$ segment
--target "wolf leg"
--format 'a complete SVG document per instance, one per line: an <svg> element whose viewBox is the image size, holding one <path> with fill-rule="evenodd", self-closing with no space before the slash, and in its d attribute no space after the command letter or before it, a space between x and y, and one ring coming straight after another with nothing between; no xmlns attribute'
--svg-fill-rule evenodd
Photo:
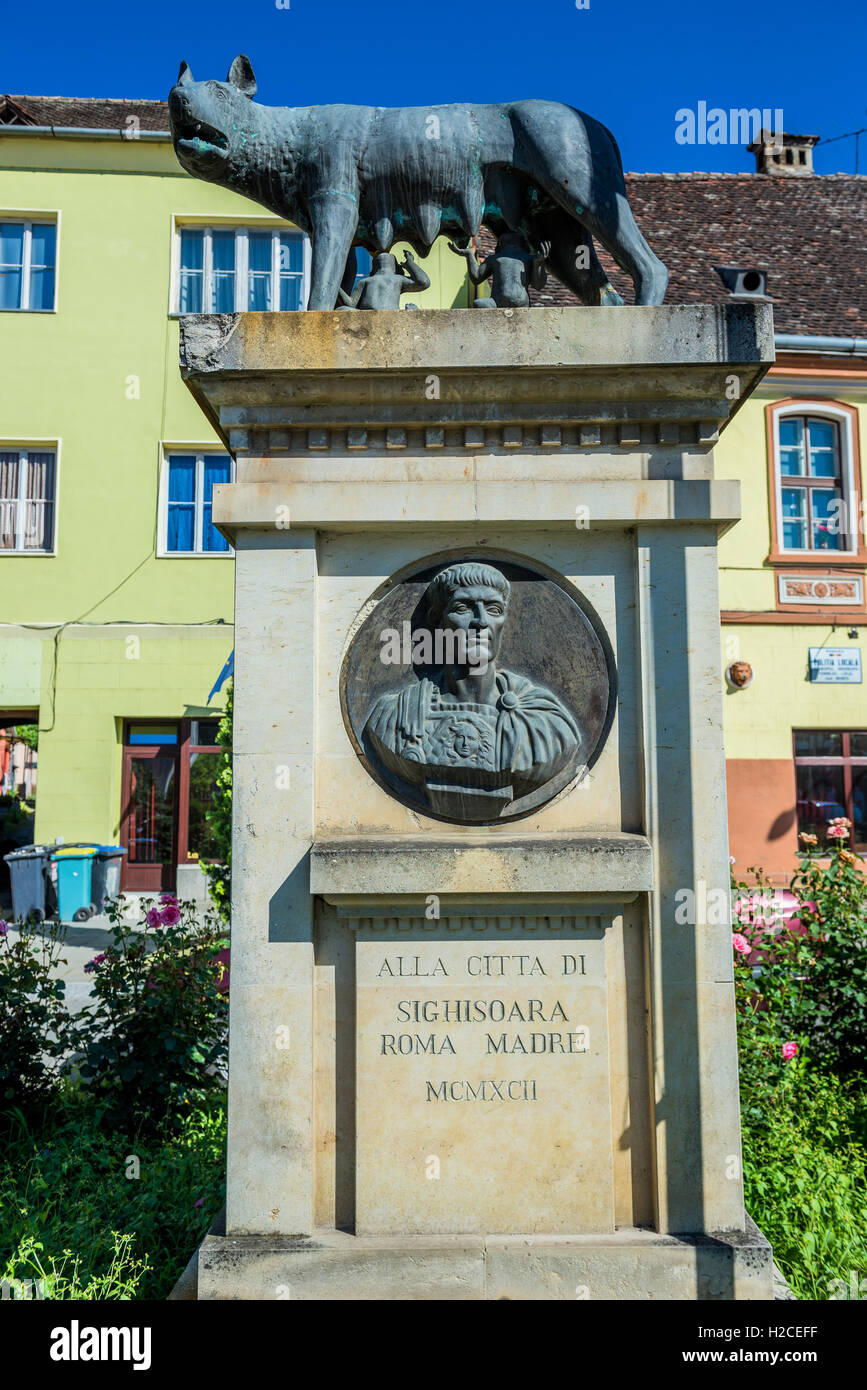
<svg viewBox="0 0 867 1390"><path fill-rule="evenodd" d="M347 295L351 295L355 283L357 272L357 261L356 248L352 246L349 252L340 287ZM338 301L334 307L338 309L348 307L341 303L338 295Z"/></svg>
<svg viewBox="0 0 867 1390"><path fill-rule="evenodd" d="M643 237L635 221L628 199L618 148L611 133L598 122L575 111L546 104L520 103L513 108L513 123L520 138L516 142L515 165L541 187L576 222L580 223L629 275L634 283L636 304L662 304L669 275Z"/></svg>
<svg viewBox="0 0 867 1390"><path fill-rule="evenodd" d="M582 298L582 292L574 281L576 276L567 264L589 239L587 231L605 248L616 262L632 279L635 291L635 303L639 305L657 305L662 303L668 283L668 273L662 262L654 255L635 222L625 191L609 191L601 208L575 204L563 188L555 185L548 188L574 224L574 232L567 234L562 223L558 221L558 234L549 238L552 242L551 269ZM604 288L607 282L593 250L587 260L594 279L601 277L602 283L598 287L604 297L583 300L589 303L612 303ZM559 248L558 258L554 259L554 244Z"/></svg>
<svg viewBox="0 0 867 1390"><path fill-rule="evenodd" d="M653 252L639 230L624 192L616 196L617 209L614 218L597 221L586 218L588 227L613 258L631 277L635 290L635 304L640 305L662 305L668 282L668 273L666 268Z"/></svg>
<svg viewBox="0 0 867 1390"><path fill-rule="evenodd" d="M307 309L312 310L332 310L335 306L358 224L358 203L351 195L328 192L310 197L312 255L311 286Z"/></svg>
<svg viewBox="0 0 867 1390"><path fill-rule="evenodd" d="M550 242L551 248L547 264L552 273L586 305L616 305L624 302L609 283L607 275L597 257L592 237L586 229L564 210L558 209L535 217L531 236L537 245L544 241Z"/></svg>
<svg viewBox="0 0 867 1390"><path fill-rule="evenodd" d="M617 263L632 279L635 291L635 303L639 305L657 305L663 302L668 282L668 273L664 265L653 253L635 223L625 192L616 194L606 201L606 207L603 211L581 206L580 214L572 208L559 188L554 194L573 222L574 230L569 236L563 229L563 224L559 223L559 235L550 237L552 243L551 270L579 296L583 297L575 278L576 273L568 264L588 241L587 231L603 246ZM591 244L588 265L594 280L602 279L597 288L603 297L584 299L585 303L612 303L605 289L606 279ZM555 259L555 244L559 250ZM583 283L587 288L586 274Z"/></svg>

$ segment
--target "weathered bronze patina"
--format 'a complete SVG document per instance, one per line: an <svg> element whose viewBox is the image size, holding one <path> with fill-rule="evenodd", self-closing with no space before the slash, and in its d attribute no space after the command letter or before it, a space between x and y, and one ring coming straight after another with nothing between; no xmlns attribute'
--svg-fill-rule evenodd
<svg viewBox="0 0 867 1390"><path fill-rule="evenodd" d="M357 746L372 774L392 792L437 818L466 823L511 819L544 803L572 781L601 749L613 705L614 673L610 654L584 610L563 587L519 565L471 557L408 577L386 594L359 631L347 657L343 683L344 709Z"/></svg>
<svg viewBox="0 0 867 1390"><path fill-rule="evenodd" d="M548 264L555 275L586 304L622 303L610 285L592 246L595 237L633 280L637 304L661 304L668 274L639 232L628 201L619 151L611 133L598 121L565 104L539 100L476 106L467 104L395 109L339 105L303 108L269 107L255 103L256 82L249 59L241 54L232 62L227 81L196 81L185 63L168 100L177 159L189 173L245 194L306 231L313 241L310 310L335 309L340 288L349 294L355 281L356 245L378 256L403 240L424 257L441 234L465 244L485 225L499 238L510 231L520 232L535 255L549 242Z"/></svg>

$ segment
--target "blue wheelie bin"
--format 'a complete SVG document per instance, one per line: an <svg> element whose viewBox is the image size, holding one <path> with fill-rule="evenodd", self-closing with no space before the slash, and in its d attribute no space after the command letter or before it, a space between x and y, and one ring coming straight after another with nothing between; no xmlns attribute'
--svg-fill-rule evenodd
<svg viewBox="0 0 867 1390"><path fill-rule="evenodd" d="M46 845L30 845L4 855L5 862L9 864L13 905L13 916L15 920L43 921L46 915L46 881L45 872L51 851Z"/></svg>
<svg viewBox="0 0 867 1390"><path fill-rule="evenodd" d="M92 915L91 900L92 867L97 846L67 846L53 850L51 858L56 867L59 916L61 922L84 921Z"/></svg>
<svg viewBox="0 0 867 1390"><path fill-rule="evenodd" d="M92 869L91 904L94 912L103 913L106 901L116 898L120 891L120 879L123 856L128 852L124 848L112 845L102 845L97 847Z"/></svg>

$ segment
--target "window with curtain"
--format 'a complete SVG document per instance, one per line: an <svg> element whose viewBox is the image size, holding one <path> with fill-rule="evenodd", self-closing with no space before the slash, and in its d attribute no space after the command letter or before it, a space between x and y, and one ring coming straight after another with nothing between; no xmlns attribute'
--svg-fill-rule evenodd
<svg viewBox="0 0 867 1390"><path fill-rule="evenodd" d="M52 311L55 304L56 222L8 221L0 218L0 310L43 312Z"/></svg>
<svg viewBox="0 0 867 1390"><path fill-rule="evenodd" d="M777 417L777 434L780 492L780 542L782 550L817 551L835 551L846 548L846 530L842 523L843 482L839 424L836 420L812 415L786 414Z"/></svg>
<svg viewBox="0 0 867 1390"><path fill-rule="evenodd" d="M50 553L54 547L54 523L56 456L54 450L0 449L0 551Z"/></svg>
<svg viewBox="0 0 867 1390"><path fill-rule="evenodd" d="M180 232L178 310L180 314L303 309L306 300L305 269L305 238L303 234L272 228L242 227L181 227Z"/></svg>
<svg viewBox="0 0 867 1390"><path fill-rule="evenodd" d="M212 495L215 484L231 482L232 461L229 455L202 451L191 453L169 453L166 457L165 516L164 525L165 551L170 554L228 553L229 545L212 524Z"/></svg>

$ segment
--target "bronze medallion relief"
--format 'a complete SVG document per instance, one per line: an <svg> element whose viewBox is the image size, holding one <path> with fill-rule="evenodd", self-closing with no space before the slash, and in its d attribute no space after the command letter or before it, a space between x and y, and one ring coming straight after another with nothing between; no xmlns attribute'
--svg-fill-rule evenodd
<svg viewBox="0 0 867 1390"><path fill-rule="evenodd" d="M354 635L344 660L341 683L344 718L357 752L372 776L396 797L431 817L464 824L514 820L541 806L582 775L599 755L613 717L616 685L613 653L599 619L581 595L563 579L510 558L474 553L433 564L391 580Z"/></svg>

